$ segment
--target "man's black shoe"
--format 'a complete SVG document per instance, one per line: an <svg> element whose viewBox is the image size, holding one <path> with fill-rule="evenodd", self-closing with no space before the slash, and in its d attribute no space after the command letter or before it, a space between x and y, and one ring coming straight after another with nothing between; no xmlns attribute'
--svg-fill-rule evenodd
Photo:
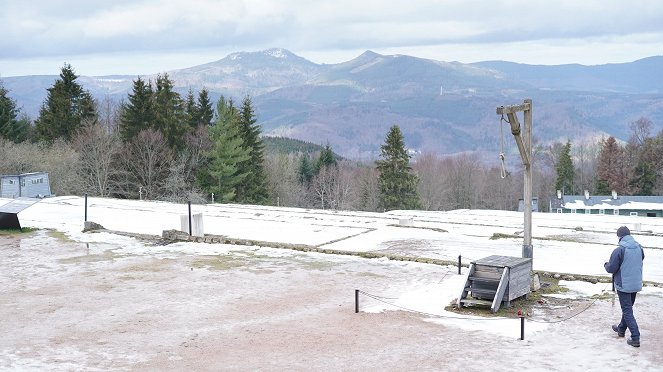
<svg viewBox="0 0 663 372"><path fill-rule="evenodd" d="M627 340L627 344L634 347L640 347L640 343L639 340L631 340L633 339L629 337Z"/></svg>
<svg viewBox="0 0 663 372"><path fill-rule="evenodd" d="M619 331L619 329L618 325L612 325L612 329L618 334L618 337L625 337L625 331L623 332Z"/></svg>

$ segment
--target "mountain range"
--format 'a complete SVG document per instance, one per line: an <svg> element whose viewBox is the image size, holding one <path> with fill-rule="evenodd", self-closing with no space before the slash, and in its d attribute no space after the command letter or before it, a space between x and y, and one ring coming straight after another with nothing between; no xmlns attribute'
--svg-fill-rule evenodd
<svg viewBox="0 0 663 372"><path fill-rule="evenodd" d="M574 64L549 66L520 64L502 61L490 61L468 64L425 59L404 55L383 55L368 51L349 61L335 64L317 64L283 49L270 49L265 51L233 53L220 60L202 65L167 72L177 90L184 94L190 89L195 93L205 86L214 100L223 95L239 102L246 95L251 95L264 135L288 137L324 145L329 143L336 152L348 158L376 158L390 126L398 124L405 137L406 146L414 152L431 152L441 155L473 151L496 157L500 146L500 118L496 114L496 107L521 103L526 97L533 100L533 135L538 143L570 140L574 143L612 135L621 140L628 139L630 123L644 116L653 122L653 135L663 128L663 56L655 56L628 63L587 66ZM40 106L57 75L47 76L23 76L2 78L4 86L28 115L36 117ZM81 76L78 80L98 99L126 100L136 76ZM518 154L508 129L504 128L504 141L508 153ZM142 78L154 79L154 75Z"/></svg>

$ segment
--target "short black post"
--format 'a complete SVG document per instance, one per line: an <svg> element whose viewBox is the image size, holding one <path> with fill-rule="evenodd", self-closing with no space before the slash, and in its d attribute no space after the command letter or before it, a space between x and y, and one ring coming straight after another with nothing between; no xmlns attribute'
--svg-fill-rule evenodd
<svg viewBox="0 0 663 372"><path fill-rule="evenodd" d="M355 289L355 313L358 313L359 311L359 290L357 289Z"/></svg>
<svg viewBox="0 0 663 372"><path fill-rule="evenodd" d="M84 217L84 221L87 222L87 215L88 217L87 208L87 198L88 196L86 192L85 195L85 208Z"/></svg>
<svg viewBox="0 0 663 372"><path fill-rule="evenodd" d="M521 316L521 340L524 340L524 332L525 320L524 316Z"/></svg>
<svg viewBox="0 0 663 372"><path fill-rule="evenodd" d="M458 258L458 273L460 276L461 272L461 255L459 255Z"/></svg>
<svg viewBox="0 0 663 372"><path fill-rule="evenodd" d="M191 207L191 203L189 200L188 205L188 216L189 232L190 237L192 234L192 220Z"/></svg>
<svg viewBox="0 0 663 372"><path fill-rule="evenodd" d="M615 292L615 288L614 277L616 275L612 274L612 291Z"/></svg>

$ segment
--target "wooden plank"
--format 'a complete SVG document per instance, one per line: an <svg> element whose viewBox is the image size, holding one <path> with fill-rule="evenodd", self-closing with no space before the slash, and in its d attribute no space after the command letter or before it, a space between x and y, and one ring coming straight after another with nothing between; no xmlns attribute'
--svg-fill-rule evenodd
<svg viewBox="0 0 663 372"><path fill-rule="evenodd" d="M469 278L472 282L483 283L488 283L495 284L495 285L499 284L499 279L488 277L484 277L472 276Z"/></svg>
<svg viewBox="0 0 663 372"><path fill-rule="evenodd" d="M489 306L493 303L492 302L487 300L473 299L463 299L462 302L466 304L475 305L482 305Z"/></svg>
<svg viewBox="0 0 663 372"><path fill-rule="evenodd" d="M465 278L463 288L459 296L458 295L457 305L458 309L462 307L462 301L468 293L465 290L466 287L470 285L469 281L469 277L474 273L474 268L475 268L473 263L471 263L469 267L469 269L465 276Z"/></svg>
<svg viewBox="0 0 663 372"><path fill-rule="evenodd" d="M508 286L509 278L509 268L505 267L502 275L501 280L491 306L492 313L498 312L500 306L506 290Z"/></svg>
<svg viewBox="0 0 663 372"><path fill-rule="evenodd" d="M495 298L496 293L496 289L483 289L473 288L469 290L472 293L472 297L481 299L492 300Z"/></svg>
<svg viewBox="0 0 663 372"><path fill-rule="evenodd" d="M518 266L524 265L531 262L531 258L526 258L510 256L493 255L474 261L478 266L500 267L500 273L502 268L505 266L509 266L511 268Z"/></svg>
<svg viewBox="0 0 663 372"><path fill-rule="evenodd" d="M500 106L496 108L496 113L499 115L512 113L524 111L529 110L531 110L531 104L529 103L523 103L521 104L505 106Z"/></svg>
<svg viewBox="0 0 663 372"><path fill-rule="evenodd" d="M473 276L481 278L490 279L497 281L499 281L501 277L501 273L495 272L477 272L475 271L473 275Z"/></svg>

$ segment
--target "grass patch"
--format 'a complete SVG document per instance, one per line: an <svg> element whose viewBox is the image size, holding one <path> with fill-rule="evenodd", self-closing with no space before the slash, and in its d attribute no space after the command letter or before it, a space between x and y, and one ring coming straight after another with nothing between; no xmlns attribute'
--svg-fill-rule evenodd
<svg viewBox="0 0 663 372"><path fill-rule="evenodd" d="M54 238L58 240L59 241L67 243L75 242L75 241L69 238L65 233L55 230L49 230L48 233L49 236Z"/></svg>
<svg viewBox="0 0 663 372"><path fill-rule="evenodd" d="M191 262L191 266L198 269L203 268L211 269L216 270L227 270L235 268L247 266L247 262L245 259L234 256L228 255L220 255L218 256L208 256L201 258L196 259Z"/></svg>
<svg viewBox="0 0 663 372"><path fill-rule="evenodd" d="M10 236L22 234L29 234L38 230L37 228L23 228L19 229L0 229L0 236Z"/></svg>
<svg viewBox="0 0 663 372"><path fill-rule="evenodd" d="M95 262L112 261L118 256L111 250L107 250L102 253L77 256L61 259L58 260L59 263L67 264L88 263Z"/></svg>
<svg viewBox="0 0 663 372"><path fill-rule="evenodd" d="M514 318L518 317L518 312L520 309L524 313L531 313L533 309L537 306L544 295L551 294L556 294L568 292L568 288L559 286L559 279L551 278L545 278L545 283L550 284L545 287L540 288L538 291L529 293L525 299L525 296L512 300L510 307L505 307L503 303L497 312L493 313L489 306L468 306L458 309L455 301L445 307L445 310L459 314L463 314L490 317L505 317Z"/></svg>
<svg viewBox="0 0 663 372"><path fill-rule="evenodd" d="M132 265L127 267L122 270L128 272L158 272L165 271L168 267L166 266L170 265L170 260L166 259L158 260L160 259L154 259L152 262L144 264L138 265Z"/></svg>
<svg viewBox="0 0 663 372"><path fill-rule="evenodd" d="M514 234L495 233L488 239L493 240L509 238L520 238L522 237Z"/></svg>

